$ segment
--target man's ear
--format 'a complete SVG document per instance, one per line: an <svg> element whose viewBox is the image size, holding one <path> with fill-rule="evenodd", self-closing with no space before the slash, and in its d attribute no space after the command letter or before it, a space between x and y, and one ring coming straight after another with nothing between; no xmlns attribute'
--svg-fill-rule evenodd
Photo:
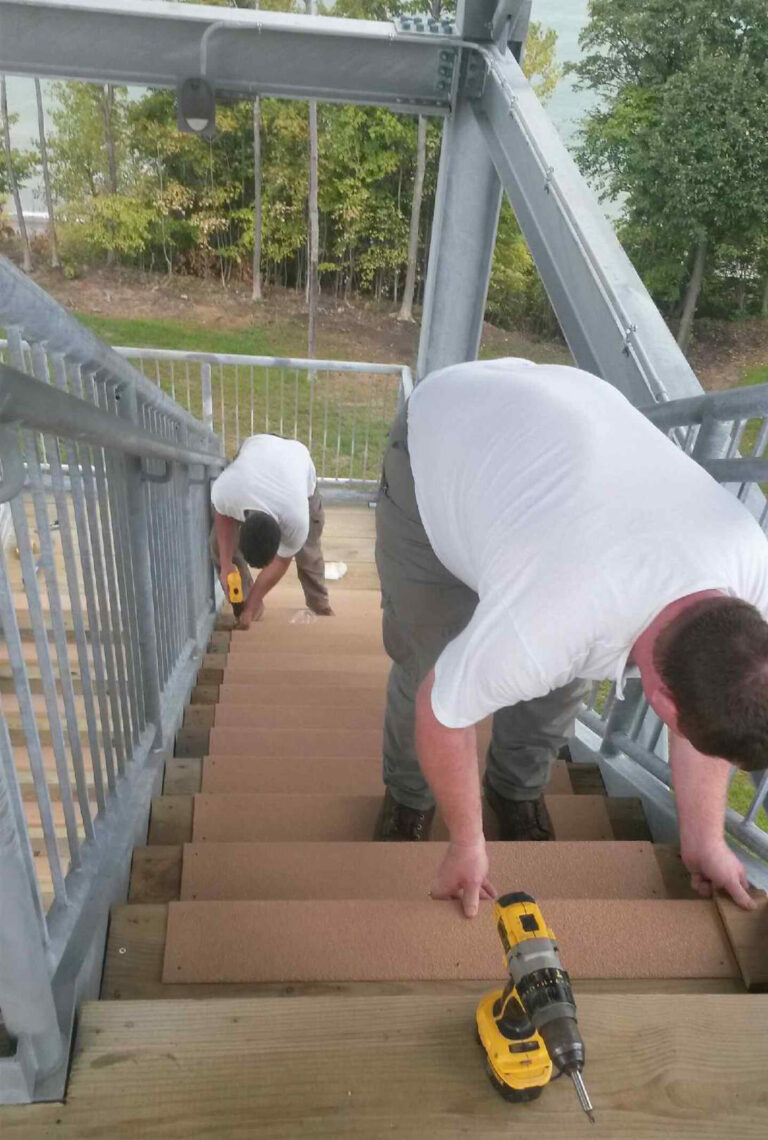
<svg viewBox="0 0 768 1140"><path fill-rule="evenodd" d="M677 708L673 696L666 686L660 684L649 697L649 701L653 709L657 714L672 731L679 733Z"/></svg>

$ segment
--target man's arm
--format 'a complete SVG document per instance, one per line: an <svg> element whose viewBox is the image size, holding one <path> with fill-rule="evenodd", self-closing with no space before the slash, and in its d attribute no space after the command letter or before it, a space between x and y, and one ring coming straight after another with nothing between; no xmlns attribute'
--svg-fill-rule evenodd
<svg viewBox="0 0 768 1140"><path fill-rule="evenodd" d="M415 742L420 765L440 807L450 835L449 849L438 872L436 887L432 892L433 898L461 898L464 913L470 918L478 913L479 899L495 898L496 892L488 878L489 865L482 825L482 813L475 728L457 729L446 728L436 718L432 709L431 696L434 680L434 669L425 679L418 691L415 704Z"/></svg>
<svg viewBox="0 0 768 1140"><path fill-rule="evenodd" d="M753 910L757 904L749 896L747 879L742 863L724 841L724 822L731 765L726 761L701 754L684 738L670 729L670 762L677 803L682 858L691 875L692 888L704 897L711 897L713 888L725 889L739 906Z"/></svg>
<svg viewBox="0 0 768 1140"><path fill-rule="evenodd" d="M258 620L263 612L263 601L265 596L284 576L292 561L291 557L285 558L278 555L267 566L262 569L253 584L245 601L244 608L239 621L239 628L247 630L253 620Z"/></svg>
<svg viewBox="0 0 768 1140"><path fill-rule="evenodd" d="M237 520L229 516L221 514L214 509L214 525L219 551L219 577L226 597L229 597L227 580L229 573L235 569L233 560L238 540L240 524Z"/></svg>

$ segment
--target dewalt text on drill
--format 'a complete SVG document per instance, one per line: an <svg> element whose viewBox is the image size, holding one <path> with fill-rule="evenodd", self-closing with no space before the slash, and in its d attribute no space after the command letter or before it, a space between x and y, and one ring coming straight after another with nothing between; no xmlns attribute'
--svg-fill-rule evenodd
<svg viewBox="0 0 768 1140"><path fill-rule="evenodd" d="M483 998L476 1011L478 1037L486 1053L488 1072L493 1084L504 1098L516 1103L537 1099L552 1077L553 1067L572 1078L583 1110L594 1124L593 1110L582 1076L585 1058L585 1047L577 1026L575 1002L569 976L562 966L554 933L548 927L536 902L526 893L510 893L499 898L494 905L494 917L504 950L510 978L506 988L493 991Z"/></svg>

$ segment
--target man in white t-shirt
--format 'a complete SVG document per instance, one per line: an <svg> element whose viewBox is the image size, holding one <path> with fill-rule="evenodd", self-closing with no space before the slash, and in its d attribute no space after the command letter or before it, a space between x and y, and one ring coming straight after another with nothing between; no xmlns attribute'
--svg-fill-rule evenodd
<svg viewBox="0 0 768 1140"><path fill-rule="evenodd" d="M621 690L627 667L638 667L648 700L670 729L671 766L679 814L682 853L696 889L705 895L724 887L741 906L751 906L742 865L725 843L723 829L730 761L755 771L768 765L768 587L768 541L746 508L661 433L611 385L580 370L511 359L458 365L432 374L419 384L392 429L377 510L377 563L381 577L384 643L392 661L384 736L384 798L375 839L427 839L437 799L452 839L432 895L462 898L465 914L476 914L479 898L492 896L481 816L481 795L474 725L495 714L483 785L504 839L550 839L551 825L542 796L554 756L573 732L575 715L587 681L611 678Z"/></svg>
<svg viewBox="0 0 768 1140"><path fill-rule="evenodd" d="M264 597L284 575L294 557L308 608L316 614L330 617L333 613L324 580L324 560L321 545L324 515L314 464L306 447L299 442L264 433L246 439L232 462L213 483L211 493L215 519L210 542L211 554L225 592L228 597L227 577L236 566L243 581L244 602L233 606L240 629L246 629L264 614ZM261 571L254 582L250 572L251 566Z"/></svg>

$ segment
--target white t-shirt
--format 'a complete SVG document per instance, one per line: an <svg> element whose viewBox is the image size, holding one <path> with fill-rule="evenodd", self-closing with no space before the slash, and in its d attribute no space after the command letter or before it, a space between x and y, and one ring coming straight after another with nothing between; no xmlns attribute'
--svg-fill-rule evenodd
<svg viewBox="0 0 768 1140"><path fill-rule="evenodd" d="M243 443L236 458L212 484L211 501L217 512L243 522L247 510L261 511L270 515L278 522L281 532L281 544L278 550L279 557L293 557L306 543L309 530L309 500L316 488L316 471L307 448L300 442L264 434L250 437Z"/></svg>
<svg viewBox="0 0 768 1140"><path fill-rule="evenodd" d="M499 708L546 694L576 678L622 680L629 653L638 636L670 602L703 589L715 589L750 602L768 615L768 541L748 510L646 419L612 385L578 369L507 359L458 365L432 374L417 386L408 404L408 443L421 519L437 557L456 577L478 593L480 602L467 628L446 647L437 662L432 701L435 717L447 727L468 727Z"/></svg>

